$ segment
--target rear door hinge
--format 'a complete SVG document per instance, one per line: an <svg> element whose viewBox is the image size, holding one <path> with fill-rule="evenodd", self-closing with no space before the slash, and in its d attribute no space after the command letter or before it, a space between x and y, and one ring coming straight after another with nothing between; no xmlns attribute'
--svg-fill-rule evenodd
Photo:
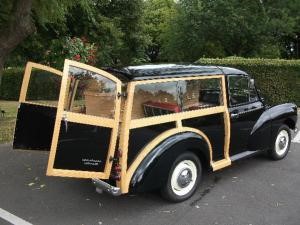
<svg viewBox="0 0 300 225"><path fill-rule="evenodd" d="M122 93L118 92L117 96L118 98L122 97L126 98L127 97L127 93L125 92Z"/></svg>

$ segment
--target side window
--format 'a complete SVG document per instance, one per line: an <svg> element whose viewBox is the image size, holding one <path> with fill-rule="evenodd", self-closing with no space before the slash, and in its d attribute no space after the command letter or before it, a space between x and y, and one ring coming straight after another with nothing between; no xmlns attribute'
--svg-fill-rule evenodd
<svg viewBox="0 0 300 225"><path fill-rule="evenodd" d="M234 75L228 77L229 89L229 93L230 101L231 105L237 105L255 101L259 100L258 99L258 98L254 85L250 85L249 78L245 76L239 76L241 75L234 76Z"/></svg>
<svg viewBox="0 0 300 225"><path fill-rule="evenodd" d="M146 84L137 85L135 88L134 99L132 111L132 119L137 119L146 117L162 115L180 112L180 107L178 101L178 82L164 82L160 83Z"/></svg>
<svg viewBox="0 0 300 225"><path fill-rule="evenodd" d="M180 98L182 109L182 111L187 111L200 109L205 108L218 106L223 105L223 101L221 85L221 78L215 78L211 79L192 80L182 81L181 90L182 94Z"/></svg>
<svg viewBox="0 0 300 225"><path fill-rule="evenodd" d="M254 82L252 85L250 81L249 86L249 92L250 102L254 102L259 100L259 99L256 88L255 87Z"/></svg>

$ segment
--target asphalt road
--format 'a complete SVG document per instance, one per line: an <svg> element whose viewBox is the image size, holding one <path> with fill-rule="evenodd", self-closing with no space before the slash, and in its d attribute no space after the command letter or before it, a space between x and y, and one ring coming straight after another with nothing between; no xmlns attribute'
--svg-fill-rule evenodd
<svg viewBox="0 0 300 225"><path fill-rule="evenodd" d="M183 225L275 225L300 225L300 143L292 143L291 150L286 159L279 161L270 161L263 155L240 161L228 168L212 173L206 173L200 187L192 198L185 202L177 204L171 204L161 199L158 193L150 193L113 197L106 194L97 194L89 180L52 177L45 177L48 153L40 152L12 150L11 145L0 145L0 224L10 224L6 220L14 221L14 224L23 225L27 224L42 225L83 225L129 224L158 225L162 224Z"/></svg>

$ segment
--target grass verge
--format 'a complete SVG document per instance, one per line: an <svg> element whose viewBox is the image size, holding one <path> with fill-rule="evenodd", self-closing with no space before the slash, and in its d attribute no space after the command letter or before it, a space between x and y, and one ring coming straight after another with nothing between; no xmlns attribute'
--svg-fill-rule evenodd
<svg viewBox="0 0 300 225"><path fill-rule="evenodd" d="M0 100L0 108L1 112L0 117L0 143L7 143L12 141L13 140L13 136L16 118L18 108L18 104L20 104L16 101L6 101Z"/></svg>

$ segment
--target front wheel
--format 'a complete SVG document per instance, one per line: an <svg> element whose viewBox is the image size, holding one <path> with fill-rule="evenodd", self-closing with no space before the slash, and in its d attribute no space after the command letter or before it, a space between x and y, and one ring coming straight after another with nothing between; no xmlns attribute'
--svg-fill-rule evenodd
<svg viewBox="0 0 300 225"><path fill-rule="evenodd" d="M201 179L202 170L201 163L198 157L194 153L190 152L185 152L177 157L172 166L169 172L168 180L164 186L161 191L163 197L168 200L174 202L180 202L185 200L192 196L196 189Z"/></svg>
<svg viewBox="0 0 300 225"><path fill-rule="evenodd" d="M290 147L291 139L291 135L289 127L285 125L282 125L279 129L277 133L277 135L274 141L273 142L273 147L269 152L269 156L274 160L279 160L284 158L288 153Z"/></svg>

